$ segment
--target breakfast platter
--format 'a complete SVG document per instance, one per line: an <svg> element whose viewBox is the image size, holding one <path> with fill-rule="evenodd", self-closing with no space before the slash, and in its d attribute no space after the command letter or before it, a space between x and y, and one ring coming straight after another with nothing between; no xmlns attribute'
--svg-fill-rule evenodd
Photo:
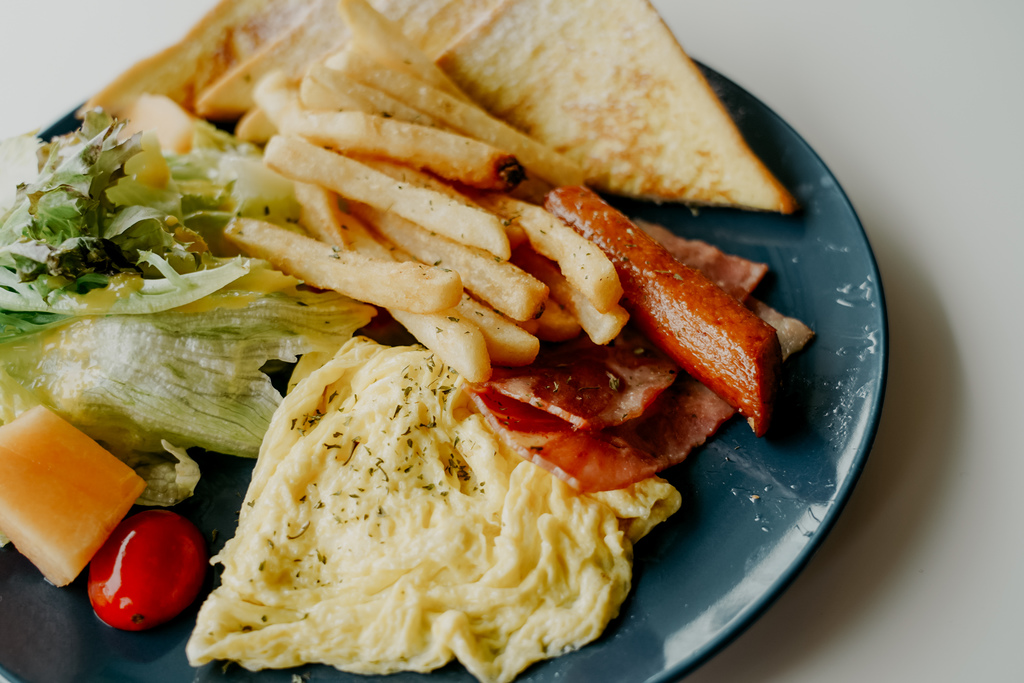
<svg viewBox="0 0 1024 683"><path fill-rule="evenodd" d="M802 210L790 215L744 212L728 208L691 209L636 200L612 199L626 215L659 223L686 237L701 237L727 252L769 264L771 275L757 292L768 304L810 323L816 339L787 363L774 425L766 438L757 440L741 420L731 420L713 440L663 476L682 493L682 509L636 545L632 592L604 634L585 648L527 668L517 680L670 681L685 675L737 636L773 602L808 561L840 513L868 456L884 397L888 343L884 299L872 252L850 203L826 166L796 132L755 98L718 73L703 70L750 145L795 196ZM103 625L91 611L82 576L64 591L42 583L31 564L10 547L0 550L0 673L16 683L50 680L225 681L359 681L368 679L319 665L256 674L220 661L192 670L183 649L195 622L197 605L160 629L140 633L118 632ZM174 508L196 523L216 552L232 534L251 471L252 460L197 456L204 475L193 497ZM426 674L398 673L387 681L469 681L473 678L457 664ZM74 123L66 117L43 135L66 132Z"/></svg>

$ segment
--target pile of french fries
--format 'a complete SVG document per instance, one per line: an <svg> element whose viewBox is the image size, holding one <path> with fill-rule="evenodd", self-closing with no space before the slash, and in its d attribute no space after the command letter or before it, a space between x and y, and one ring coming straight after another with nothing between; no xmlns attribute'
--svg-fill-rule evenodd
<svg viewBox="0 0 1024 683"><path fill-rule="evenodd" d="M227 234L243 251L317 287L331 289L385 309L419 341L471 382L487 380L493 364L518 367L534 361L541 341L564 341L584 332L598 345L616 337L629 317L619 303L623 291L613 266L600 250L531 200L551 186L583 184L583 173L573 162L500 121L470 101L449 78L390 22L363 0L340 0L339 9L353 36L344 49L311 65L298 83L278 71L264 76L255 91L256 106L237 123L238 137L265 145L264 163L295 183L306 235L257 220L237 219Z"/></svg>

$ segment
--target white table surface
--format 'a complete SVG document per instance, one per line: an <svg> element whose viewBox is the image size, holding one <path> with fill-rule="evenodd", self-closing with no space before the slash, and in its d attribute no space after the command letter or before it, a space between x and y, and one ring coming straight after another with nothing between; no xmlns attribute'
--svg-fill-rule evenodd
<svg viewBox="0 0 1024 683"><path fill-rule="evenodd" d="M1020 290L1024 282L1024 225L1019 198L1024 197L1024 3L1014 0L865 0L839 3L810 0L661 0L655 3L688 52L751 91L787 120L820 153L854 202L876 253L888 304L891 338L889 383L882 424L866 471L838 525L797 581L759 622L691 677L688 682L1024 681L1024 512L1024 450L1015 429L1022 419L1024 376ZM159 3L124 0L0 0L0 138L49 124L136 60L176 40L210 6L213 0L179 0Z"/></svg>

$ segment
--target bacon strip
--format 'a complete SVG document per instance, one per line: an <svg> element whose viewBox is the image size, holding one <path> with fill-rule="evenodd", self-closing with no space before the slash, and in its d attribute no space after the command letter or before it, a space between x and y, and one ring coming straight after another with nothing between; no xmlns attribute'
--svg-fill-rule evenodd
<svg viewBox="0 0 1024 683"><path fill-rule="evenodd" d="M662 394L650 410L641 417L607 430L608 434L641 451L653 454L658 462L657 472L682 462L693 449L705 443L736 411L707 387L689 376L681 376L671 388Z"/></svg>
<svg viewBox="0 0 1024 683"><path fill-rule="evenodd" d="M728 293L740 301L744 301L757 286L768 272L767 265L722 252L718 248L699 240L691 240L680 237L661 225L636 219L635 224L660 244L681 263L698 270Z"/></svg>
<svg viewBox="0 0 1024 683"><path fill-rule="evenodd" d="M651 476L662 469L658 459L607 432L574 431L568 422L524 403L492 394L472 394L473 400L490 425L508 447L515 451L523 458L547 470L581 492L592 492L619 489Z"/></svg>
<svg viewBox="0 0 1024 683"><path fill-rule="evenodd" d="M531 405L561 418L578 429L596 431L640 416L651 403L677 379L678 367L663 355L651 352L644 345L623 343L610 346L599 346L586 339L551 350L543 350L531 366L515 368L494 368L490 380L478 386L485 393L496 393Z"/></svg>

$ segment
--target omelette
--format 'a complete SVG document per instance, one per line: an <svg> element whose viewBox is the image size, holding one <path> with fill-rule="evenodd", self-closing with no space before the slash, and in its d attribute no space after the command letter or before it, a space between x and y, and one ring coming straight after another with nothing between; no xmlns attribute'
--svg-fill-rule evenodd
<svg viewBox="0 0 1024 683"><path fill-rule="evenodd" d="M617 613L630 588L633 543L678 509L681 495L663 479L653 477L621 490L583 496L549 473L506 450L475 409L461 377L423 347L390 347L356 336L318 368L302 364L295 371L303 376L274 413L241 511L237 532L213 561L223 565L221 583L204 602L185 652L193 665L227 659L251 670L292 667L315 661L358 674L435 670L456 657L479 681L508 682L533 662L571 651L597 638Z"/></svg>

